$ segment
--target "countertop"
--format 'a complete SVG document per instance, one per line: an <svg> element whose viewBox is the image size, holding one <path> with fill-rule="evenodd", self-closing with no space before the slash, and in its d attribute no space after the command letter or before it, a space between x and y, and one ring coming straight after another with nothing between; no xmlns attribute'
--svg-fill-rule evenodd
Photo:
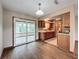
<svg viewBox="0 0 79 59"><path fill-rule="evenodd" d="M70 35L70 33L69 33L61 32L63 33L58 33L58 35Z"/></svg>
<svg viewBox="0 0 79 59"><path fill-rule="evenodd" d="M39 30L41 31L37 31L40 32L54 32L54 30Z"/></svg>

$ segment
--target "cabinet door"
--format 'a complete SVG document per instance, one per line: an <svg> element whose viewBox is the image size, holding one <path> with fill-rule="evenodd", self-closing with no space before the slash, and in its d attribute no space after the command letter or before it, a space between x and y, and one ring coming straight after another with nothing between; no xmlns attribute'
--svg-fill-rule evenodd
<svg viewBox="0 0 79 59"><path fill-rule="evenodd" d="M68 38L71 38L67 35L58 35L58 41L57 39L58 45L58 47L64 50L69 50L70 45L69 41L70 43L70 39Z"/></svg>
<svg viewBox="0 0 79 59"><path fill-rule="evenodd" d="M62 20L56 20L55 24L56 30L56 32L62 32Z"/></svg>
<svg viewBox="0 0 79 59"><path fill-rule="evenodd" d="M63 44L64 42L63 48L67 50L69 50L69 46L70 46L69 42L70 40L69 39L70 37L66 35L62 37L64 37L63 41L64 39Z"/></svg>
<svg viewBox="0 0 79 59"><path fill-rule="evenodd" d="M67 43L66 44L66 49L69 50L70 48L70 36L68 36L65 38Z"/></svg>
<svg viewBox="0 0 79 59"><path fill-rule="evenodd" d="M64 40L63 39L65 38L60 35L58 35L57 42L59 48L63 48L64 44L63 42Z"/></svg>
<svg viewBox="0 0 79 59"><path fill-rule="evenodd" d="M41 28L41 21L38 21L38 28Z"/></svg>
<svg viewBox="0 0 79 59"><path fill-rule="evenodd" d="M50 23L49 29L50 31L53 27L53 23Z"/></svg>
<svg viewBox="0 0 79 59"><path fill-rule="evenodd" d="M41 27L44 28L45 26L45 22L43 20L42 22L41 25L42 23Z"/></svg>
<svg viewBox="0 0 79 59"><path fill-rule="evenodd" d="M45 22L40 20L39 22L38 20L38 28L44 28L45 26Z"/></svg>
<svg viewBox="0 0 79 59"><path fill-rule="evenodd" d="M66 26L70 26L70 13L66 13L65 15L64 13L64 19L63 22L64 20L63 25Z"/></svg>

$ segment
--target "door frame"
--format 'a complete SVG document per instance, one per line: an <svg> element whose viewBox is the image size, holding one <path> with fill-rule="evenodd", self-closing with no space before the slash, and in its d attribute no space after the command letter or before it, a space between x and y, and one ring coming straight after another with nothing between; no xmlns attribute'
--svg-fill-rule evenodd
<svg viewBox="0 0 79 59"><path fill-rule="evenodd" d="M14 26L15 28L14 24L15 26L15 20L16 22L15 18L24 20L24 21L28 20L33 21L35 22L35 41L31 41L33 42L37 41L36 40L36 20L34 20L23 18L18 17L14 16L12 18L12 47L15 47L20 46L25 44L32 43L30 42L19 45L15 46L14 44L15 36L15 30Z"/></svg>

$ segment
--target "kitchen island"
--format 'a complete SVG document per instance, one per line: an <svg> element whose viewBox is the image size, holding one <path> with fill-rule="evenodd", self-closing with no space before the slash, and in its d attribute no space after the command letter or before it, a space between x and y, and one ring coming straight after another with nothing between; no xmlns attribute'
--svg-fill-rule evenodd
<svg viewBox="0 0 79 59"><path fill-rule="evenodd" d="M56 35L55 31L53 31L47 30L49 31L39 31L39 40L43 41L51 38L54 38Z"/></svg>

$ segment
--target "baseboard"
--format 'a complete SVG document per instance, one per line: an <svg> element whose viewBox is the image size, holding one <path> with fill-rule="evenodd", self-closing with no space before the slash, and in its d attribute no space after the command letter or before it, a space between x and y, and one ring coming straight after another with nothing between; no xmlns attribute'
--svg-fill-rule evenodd
<svg viewBox="0 0 79 59"><path fill-rule="evenodd" d="M76 52L72 51L68 51L73 54ZM78 40L75 40L75 44L78 43Z"/></svg>
<svg viewBox="0 0 79 59"><path fill-rule="evenodd" d="M3 52L3 50L0 56L0 59L1 59Z"/></svg>
<svg viewBox="0 0 79 59"><path fill-rule="evenodd" d="M71 51L70 51L69 52L73 54L75 53Z"/></svg>
<svg viewBox="0 0 79 59"><path fill-rule="evenodd" d="M12 46L10 47L8 47L4 48L2 53L1 58L3 55L5 50L9 50L15 48Z"/></svg>
<svg viewBox="0 0 79 59"><path fill-rule="evenodd" d="M4 50L7 49L11 49L15 47L12 46L4 48Z"/></svg>
<svg viewBox="0 0 79 59"><path fill-rule="evenodd" d="M78 43L78 40L75 40L76 43Z"/></svg>
<svg viewBox="0 0 79 59"><path fill-rule="evenodd" d="M39 39L34 40L37 41L39 41Z"/></svg>

